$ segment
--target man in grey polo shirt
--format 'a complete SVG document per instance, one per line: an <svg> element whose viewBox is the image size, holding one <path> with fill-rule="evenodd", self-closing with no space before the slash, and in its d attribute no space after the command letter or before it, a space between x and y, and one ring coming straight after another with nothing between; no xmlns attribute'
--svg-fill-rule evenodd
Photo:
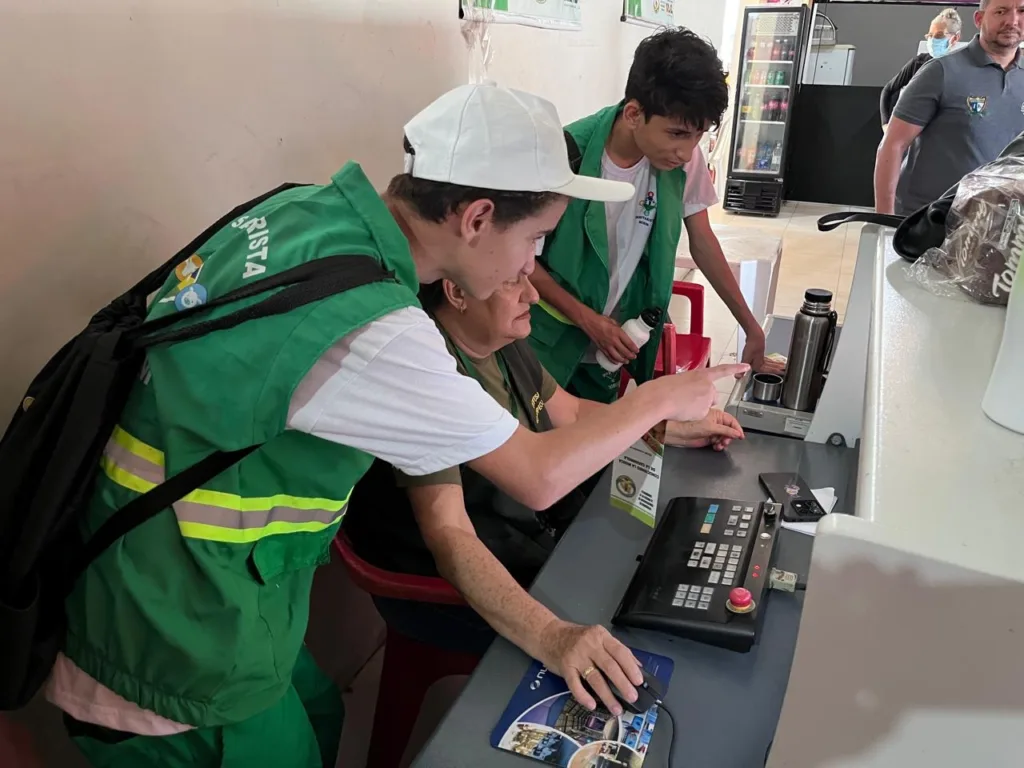
<svg viewBox="0 0 1024 768"><path fill-rule="evenodd" d="M1024 66L1019 50L1024 29L1024 0L982 0L973 20L981 31L968 46L926 64L901 94L886 133L877 151L874 181L876 212L906 215L936 199L968 173L995 159L1007 144L1024 130Z"/></svg>

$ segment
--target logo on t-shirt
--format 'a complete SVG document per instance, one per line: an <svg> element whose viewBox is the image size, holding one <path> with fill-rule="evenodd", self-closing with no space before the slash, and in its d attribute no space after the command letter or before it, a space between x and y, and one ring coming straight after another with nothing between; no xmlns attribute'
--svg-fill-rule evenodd
<svg viewBox="0 0 1024 768"><path fill-rule="evenodd" d="M640 212L636 215L636 222L645 226L651 226L654 219L657 206L655 192L651 189L639 203Z"/></svg>
<svg viewBox="0 0 1024 768"><path fill-rule="evenodd" d="M985 110L987 103L987 97L983 96L968 96L966 100L971 115L980 117L984 115Z"/></svg>

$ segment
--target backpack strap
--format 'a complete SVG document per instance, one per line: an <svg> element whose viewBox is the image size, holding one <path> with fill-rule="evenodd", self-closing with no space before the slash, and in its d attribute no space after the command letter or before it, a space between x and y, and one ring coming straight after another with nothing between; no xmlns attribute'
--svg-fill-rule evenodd
<svg viewBox="0 0 1024 768"><path fill-rule="evenodd" d="M243 287L196 309L210 309L284 285L284 289L260 302L223 317L137 338L135 342L136 349L146 349L157 345L187 341L255 319L284 313L318 300L368 284L394 278L370 255L326 257L302 264L290 270ZM216 452L134 499L112 515L85 544L70 573L66 588L69 592L85 569L115 541L231 467L259 448L256 444L233 452ZM144 324L135 330L152 330L154 325L167 326L161 319ZM191 313L187 311L169 316L175 323Z"/></svg>
<svg viewBox="0 0 1024 768"><path fill-rule="evenodd" d="M895 215L881 214L870 212L837 212L820 217L817 223L819 231L826 232L845 224L859 222L877 224L889 227L898 227L904 222L904 217Z"/></svg>
<svg viewBox="0 0 1024 768"><path fill-rule="evenodd" d="M126 504L105 521L92 537L85 543L73 568L69 570L67 589L69 593L81 575L111 544L232 466L260 447L256 445L232 452L216 452Z"/></svg>
<svg viewBox="0 0 1024 768"><path fill-rule="evenodd" d="M567 130L563 130L570 166L574 174L579 174L582 164L583 156L578 144L573 136Z"/></svg>
<svg viewBox="0 0 1024 768"><path fill-rule="evenodd" d="M284 313L313 302L372 283L395 279L393 273L387 271L372 257L364 255L339 256L335 255L309 261L275 275L248 284L199 306L143 323L131 332L136 348L149 348L159 344L172 343L194 339L215 331L231 328L250 320ZM285 288L276 294L224 317L194 323L178 329L165 330L193 317L223 306L273 290L278 288Z"/></svg>
<svg viewBox="0 0 1024 768"><path fill-rule="evenodd" d="M175 255L136 284L128 293L137 295L146 296L160 288L174 269L186 258L194 253L220 230L252 209L282 192L310 185L293 183L285 183L247 202L240 204L214 222Z"/></svg>

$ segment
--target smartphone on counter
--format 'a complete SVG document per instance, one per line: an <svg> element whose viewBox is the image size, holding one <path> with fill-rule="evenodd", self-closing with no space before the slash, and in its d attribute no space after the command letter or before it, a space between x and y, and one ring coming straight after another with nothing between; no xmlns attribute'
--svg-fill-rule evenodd
<svg viewBox="0 0 1024 768"><path fill-rule="evenodd" d="M759 476L760 483L773 501L783 505L782 519L787 522L816 522L825 515L826 511L814 496L807 482L797 473L764 473Z"/></svg>

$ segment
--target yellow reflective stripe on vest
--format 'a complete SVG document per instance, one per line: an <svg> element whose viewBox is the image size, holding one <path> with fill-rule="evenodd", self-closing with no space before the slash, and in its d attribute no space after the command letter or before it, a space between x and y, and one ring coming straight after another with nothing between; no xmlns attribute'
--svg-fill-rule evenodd
<svg viewBox="0 0 1024 768"><path fill-rule="evenodd" d="M266 497L243 497L239 495L198 488L173 505L181 533L186 537L230 543L250 543L269 535L323 530L343 519L351 492L342 500L278 494ZM143 494L164 481L163 452L143 443L118 427L109 440L101 460L101 467L108 478L117 485L137 493Z"/></svg>
<svg viewBox="0 0 1024 768"><path fill-rule="evenodd" d="M163 452L146 444L129 434L119 426L115 427L110 439L115 445L147 462L163 467L165 461Z"/></svg>
<svg viewBox="0 0 1024 768"><path fill-rule="evenodd" d="M575 325L570 319L554 307L541 299L537 302L539 307L560 322L570 325Z"/></svg>

